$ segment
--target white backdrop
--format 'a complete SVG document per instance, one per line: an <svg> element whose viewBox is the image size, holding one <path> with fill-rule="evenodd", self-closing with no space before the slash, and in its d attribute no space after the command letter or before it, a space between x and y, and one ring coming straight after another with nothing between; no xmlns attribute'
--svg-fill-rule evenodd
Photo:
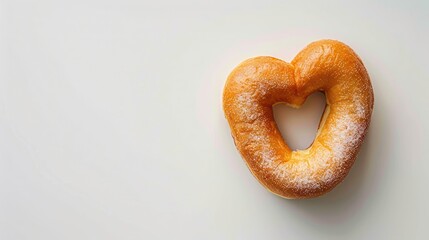
<svg viewBox="0 0 429 240"><path fill-rule="evenodd" d="M49 240L64 239L428 239L427 225L429 188L427 143L429 139L429 96L428 44L429 1L410 1L383 3L372 1L358 1L354 3L322 1L318 3L302 1L279 3L265 1L260 3L220 1L214 3L141 1L123 0L36 1L2 0L0 4L0 240L33 239ZM252 56L269 55L289 61L308 43L324 38L338 39L351 46L362 58L372 79L375 93L375 106L371 128L354 167L346 180L329 194L313 200L284 200L266 191L251 175L235 149L221 106L222 88L227 75L238 63ZM276 106L276 117L288 143L301 148L312 141L324 101L320 95L315 95L298 111Z"/></svg>

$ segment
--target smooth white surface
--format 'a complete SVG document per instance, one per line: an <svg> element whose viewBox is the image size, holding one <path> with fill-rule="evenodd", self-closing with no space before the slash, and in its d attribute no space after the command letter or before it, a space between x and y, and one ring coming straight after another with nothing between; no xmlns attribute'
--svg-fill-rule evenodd
<svg viewBox="0 0 429 240"><path fill-rule="evenodd" d="M427 1L407 1L385 4L370 1L309 3L304 1L285 3L264 2L254 5L248 1L205 3L191 2L161 3L124 0L120 1L3 1L0 8L0 239L235 239L428 239L427 226L429 188L428 183L429 98L428 41L429 6ZM249 172L235 149L221 107L222 88L227 75L241 61L253 56L269 55L289 61L308 43L323 38L338 39L350 45L362 58L372 78L375 95L375 106L371 128L354 168L344 182L329 194L317 199L293 201L276 197L261 187ZM297 146L311 142L312 134L308 132L301 135L295 132L288 141ZM316 101L313 121L297 127L303 131L318 124ZM297 129L287 125L288 114L279 109L282 129Z"/></svg>

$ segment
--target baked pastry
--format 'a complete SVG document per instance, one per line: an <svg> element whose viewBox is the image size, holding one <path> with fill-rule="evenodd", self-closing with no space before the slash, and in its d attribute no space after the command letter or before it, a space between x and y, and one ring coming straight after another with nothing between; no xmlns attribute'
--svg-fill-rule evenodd
<svg viewBox="0 0 429 240"><path fill-rule="evenodd" d="M345 178L353 164L369 126L374 102L373 91L369 77L363 63L350 47L338 41L332 40L320 40L312 43L303 49L290 64L272 57L256 57L245 61L235 68L226 81L223 94L223 107L236 147L252 173L269 191L282 197L292 199L317 197L331 190ZM304 150L292 151L284 141L274 120L272 106L278 103L282 103L298 108L311 93L321 91L325 93L327 104L320 122L317 134L311 146Z"/></svg>

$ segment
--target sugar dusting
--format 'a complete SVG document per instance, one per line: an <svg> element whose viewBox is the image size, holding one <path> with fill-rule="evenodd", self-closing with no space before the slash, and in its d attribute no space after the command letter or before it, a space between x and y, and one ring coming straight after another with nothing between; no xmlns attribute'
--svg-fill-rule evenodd
<svg viewBox="0 0 429 240"><path fill-rule="evenodd" d="M257 111L257 104L253 98L251 93L247 92L244 92L237 96L236 102L237 100L238 110L238 115L242 122L250 122L254 121L257 117L261 115L260 111Z"/></svg>
<svg viewBox="0 0 429 240"><path fill-rule="evenodd" d="M335 119L333 118L325 130L332 137L325 142L317 142L321 147L316 151L312 151L311 147L306 150L293 153L290 161L279 164L273 171L273 175L277 181L285 187L299 189L304 192L312 192L337 180L344 174L345 165L359 144L359 140L364 134L366 127L361 120L365 115L365 109L361 101L357 98L355 98L352 105L353 109L349 112L345 112ZM262 168L273 165L267 163L274 160L275 158L269 148L265 148L265 152L261 152L260 162ZM300 158L293 157L300 154ZM258 137L253 139L258 142Z"/></svg>

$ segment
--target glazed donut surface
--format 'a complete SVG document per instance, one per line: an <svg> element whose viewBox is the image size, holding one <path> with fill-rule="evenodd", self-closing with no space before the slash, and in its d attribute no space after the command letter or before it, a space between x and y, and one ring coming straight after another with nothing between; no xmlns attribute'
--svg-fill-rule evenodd
<svg viewBox="0 0 429 240"><path fill-rule="evenodd" d="M332 40L321 40L310 44L299 53L290 64L272 57L257 57L245 61L235 68L226 81L223 94L223 107L235 144L253 175L258 179L260 183L273 193L285 198L307 198L316 197L330 191L345 178L353 164L369 126L374 103L373 92L370 80L363 63L350 47L338 41ZM324 91L327 104L315 138L310 147L304 150L292 151L284 141L274 120L272 106L278 103L284 103L294 107L302 105L306 98L316 91Z"/></svg>

